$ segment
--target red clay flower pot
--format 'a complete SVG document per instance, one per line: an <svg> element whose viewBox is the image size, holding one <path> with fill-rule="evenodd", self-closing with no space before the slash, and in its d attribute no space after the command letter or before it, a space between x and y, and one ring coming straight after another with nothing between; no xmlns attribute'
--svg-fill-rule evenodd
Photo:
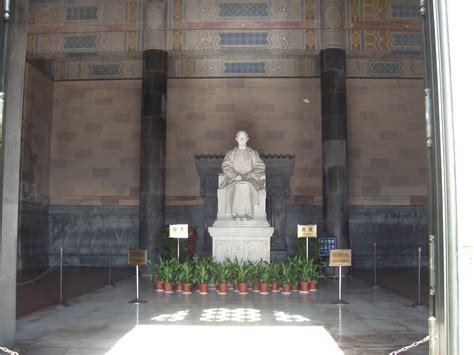
<svg viewBox="0 0 474 355"><path fill-rule="evenodd" d="M162 281L156 281L155 284L155 290L158 292L163 292L164 290L164 285Z"/></svg>
<svg viewBox="0 0 474 355"><path fill-rule="evenodd" d="M274 292L279 292L279 284L276 282L272 282L271 287L271 291Z"/></svg>
<svg viewBox="0 0 474 355"><path fill-rule="evenodd" d="M192 284L188 283L184 283L183 285L182 283L182 288L183 294L191 294L192 292Z"/></svg>
<svg viewBox="0 0 474 355"><path fill-rule="evenodd" d="M207 294L208 292L208 284L199 284L198 287L201 295L202 294Z"/></svg>
<svg viewBox="0 0 474 355"><path fill-rule="evenodd" d="M238 286L238 290L240 294L247 294L247 283L239 283Z"/></svg>
<svg viewBox="0 0 474 355"><path fill-rule="evenodd" d="M227 283L219 283L218 286L218 292L221 294L226 294L228 289L228 287Z"/></svg>
<svg viewBox="0 0 474 355"><path fill-rule="evenodd" d="M317 281L313 280L309 282L309 291L317 291Z"/></svg>
<svg viewBox="0 0 474 355"><path fill-rule="evenodd" d="M291 285L289 284L285 284L283 285L282 294L290 294L291 292Z"/></svg>
<svg viewBox="0 0 474 355"><path fill-rule="evenodd" d="M176 286L176 291L178 292L182 292L183 290L182 283L177 283Z"/></svg>
<svg viewBox="0 0 474 355"><path fill-rule="evenodd" d="M263 283L263 281L260 285L260 294L265 295L269 293L269 284L267 283Z"/></svg>
<svg viewBox="0 0 474 355"><path fill-rule="evenodd" d="M172 283L166 282L164 284L164 292L167 293L173 293L173 287Z"/></svg>
<svg viewBox="0 0 474 355"><path fill-rule="evenodd" d="M305 293L309 293L309 282L307 281L301 281L300 284L300 291L298 292L305 294Z"/></svg>
<svg viewBox="0 0 474 355"><path fill-rule="evenodd" d="M259 292L260 288L260 282L256 282L254 283L252 288L253 292Z"/></svg>

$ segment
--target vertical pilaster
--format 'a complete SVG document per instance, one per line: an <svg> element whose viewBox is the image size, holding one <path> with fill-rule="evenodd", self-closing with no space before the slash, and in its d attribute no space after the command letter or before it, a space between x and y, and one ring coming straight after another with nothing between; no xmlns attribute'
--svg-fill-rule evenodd
<svg viewBox="0 0 474 355"><path fill-rule="evenodd" d="M140 192L140 226L139 247L148 249L148 258L154 260L157 254L158 240L164 226L165 212L165 168L166 146L166 105L167 83L167 70L168 56L167 52L159 49L150 49L143 52L143 77L141 135Z"/></svg>
<svg viewBox="0 0 474 355"><path fill-rule="evenodd" d="M26 44L28 0L18 0L10 2L10 11L2 12L1 20L9 25L2 28L6 31L7 42L6 61L1 57L2 69L6 68L5 93L5 108L0 114L3 118L2 127L4 134L0 148L0 192L1 196L0 229L0 346L12 347L15 343L16 315L16 282L19 188L19 178L21 143L21 130ZM5 36L2 31L1 36Z"/></svg>
<svg viewBox="0 0 474 355"><path fill-rule="evenodd" d="M323 154L323 211L324 229L326 234L336 236L338 248L350 248L349 236L348 185L347 152L347 126L346 93L345 54L344 9L345 0L322 0L322 49L320 53L321 81L322 146Z"/></svg>

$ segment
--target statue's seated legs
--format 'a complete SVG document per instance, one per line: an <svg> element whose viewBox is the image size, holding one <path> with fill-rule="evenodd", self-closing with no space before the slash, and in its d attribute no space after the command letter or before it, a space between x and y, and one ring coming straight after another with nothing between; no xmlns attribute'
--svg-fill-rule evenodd
<svg viewBox="0 0 474 355"><path fill-rule="evenodd" d="M239 182L235 184L226 188L226 213L231 213L233 219L243 219L245 220L252 219L254 215L254 208L253 203L256 202L258 206L258 194L254 187L250 183L246 182Z"/></svg>

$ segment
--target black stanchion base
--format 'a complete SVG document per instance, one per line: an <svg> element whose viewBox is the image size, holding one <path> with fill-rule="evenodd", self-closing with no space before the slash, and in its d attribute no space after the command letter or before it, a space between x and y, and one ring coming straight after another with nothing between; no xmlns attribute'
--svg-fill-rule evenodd
<svg viewBox="0 0 474 355"><path fill-rule="evenodd" d="M134 304L140 304L149 302L147 300L139 299L134 299L130 301L127 303Z"/></svg>
<svg viewBox="0 0 474 355"><path fill-rule="evenodd" d="M332 301L331 304L337 304L339 305L348 304L350 303L344 300L334 300L336 301Z"/></svg>
<svg viewBox="0 0 474 355"><path fill-rule="evenodd" d="M109 283L105 285L107 286L105 287L110 288L114 288L115 287L115 283Z"/></svg>
<svg viewBox="0 0 474 355"><path fill-rule="evenodd" d="M416 302L417 303L412 304L411 307L414 308L425 308L426 306L425 304Z"/></svg>
<svg viewBox="0 0 474 355"><path fill-rule="evenodd" d="M376 284L372 284L371 287L376 289L377 288L381 287L380 286Z"/></svg>
<svg viewBox="0 0 474 355"><path fill-rule="evenodd" d="M70 306L68 304L64 302L61 302L59 303L54 307L59 308L66 308Z"/></svg>

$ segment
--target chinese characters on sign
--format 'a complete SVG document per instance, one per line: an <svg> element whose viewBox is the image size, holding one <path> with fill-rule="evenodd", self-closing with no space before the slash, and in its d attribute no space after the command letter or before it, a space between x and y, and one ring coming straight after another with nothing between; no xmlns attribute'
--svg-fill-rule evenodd
<svg viewBox="0 0 474 355"><path fill-rule="evenodd" d="M298 238L300 238L317 237L317 225L299 225L298 223Z"/></svg>
<svg viewBox="0 0 474 355"><path fill-rule="evenodd" d="M174 225L170 225L170 238L185 239L189 238L188 237L188 224L176 224Z"/></svg>
<svg viewBox="0 0 474 355"><path fill-rule="evenodd" d="M351 266L351 249L335 249L330 251L330 255L329 266Z"/></svg>
<svg viewBox="0 0 474 355"><path fill-rule="evenodd" d="M320 247L320 256L329 256L331 250L336 249L336 237L330 236L332 237L319 237L318 239Z"/></svg>
<svg viewBox="0 0 474 355"><path fill-rule="evenodd" d="M145 265L147 262L147 250L135 249L136 250L131 249L129 250L128 251L128 264L131 265Z"/></svg>

